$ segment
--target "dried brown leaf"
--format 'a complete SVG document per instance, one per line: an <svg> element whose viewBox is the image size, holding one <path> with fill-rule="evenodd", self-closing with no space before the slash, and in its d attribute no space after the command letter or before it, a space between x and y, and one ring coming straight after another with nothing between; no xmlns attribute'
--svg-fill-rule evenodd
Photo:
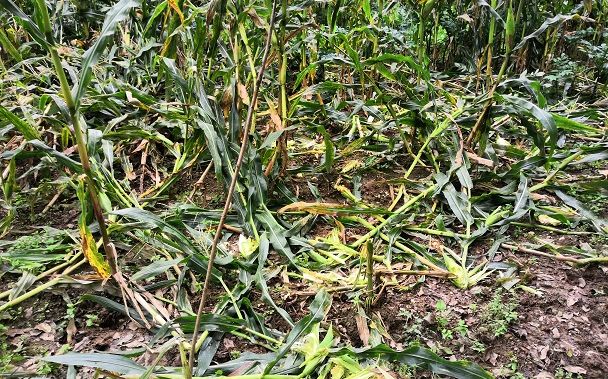
<svg viewBox="0 0 608 379"><path fill-rule="evenodd" d="M363 344L363 346L367 346L369 342L370 332L366 319L364 316L358 314L355 317L356 322L358 331L359 332L359 336Z"/></svg>

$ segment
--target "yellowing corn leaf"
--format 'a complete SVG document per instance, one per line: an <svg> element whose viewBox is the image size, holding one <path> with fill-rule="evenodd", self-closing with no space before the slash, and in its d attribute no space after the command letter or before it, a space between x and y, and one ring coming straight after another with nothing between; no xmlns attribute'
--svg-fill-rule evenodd
<svg viewBox="0 0 608 379"><path fill-rule="evenodd" d="M340 208L344 208L344 205L339 203L330 203L308 202L296 202L285 206L278 210L278 213L282 213L290 211L302 211L307 212L312 214L329 215L336 215Z"/></svg>
<svg viewBox="0 0 608 379"><path fill-rule="evenodd" d="M107 262L98 250L95 240L85 223L79 222L79 226L81 239L81 245L82 251L88 262L94 269L101 278L106 279L110 277L110 268Z"/></svg>
<svg viewBox="0 0 608 379"><path fill-rule="evenodd" d="M336 364L336 365L333 366L330 371L331 379L340 379L344 376L345 372L345 370L344 366Z"/></svg>
<svg viewBox="0 0 608 379"><path fill-rule="evenodd" d="M341 276L334 272L325 273L313 271L303 268L302 269L302 275L303 279L316 283L320 284L329 283L338 283L347 284L344 277Z"/></svg>
<svg viewBox="0 0 608 379"><path fill-rule="evenodd" d="M348 160L342 169L341 172L343 173L347 173L361 166L362 166L362 162L358 160Z"/></svg>
<svg viewBox="0 0 608 379"><path fill-rule="evenodd" d="M84 184L84 180L81 176L79 179L79 184L77 189L77 193L81 206L81 213L78 222L79 229L81 240L81 248L84 255L88 262L94 269L101 278L105 279L110 277L110 268L108 263L98 250L95 240L87 224L88 204L88 198Z"/></svg>
<svg viewBox="0 0 608 379"><path fill-rule="evenodd" d="M273 124L274 124L274 130L277 131L283 130L283 125L282 120L275 105L271 100L267 98L266 101L268 108L269 115Z"/></svg>
<svg viewBox="0 0 608 379"><path fill-rule="evenodd" d="M246 258L248 257L256 251L259 245L259 241L255 239L250 237L246 237L242 234L240 234L238 244L239 252Z"/></svg>
<svg viewBox="0 0 608 379"><path fill-rule="evenodd" d="M541 224L546 225L556 226L561 224L561 221L558 220L550 216L541 214L541 215L538 216L538 220Z"/></svg>
<svg viewBox="0 0 608 379"><path fill-rule="evenodd" d="M566 218L572 218L577 216L578 214L576 211L570 208L565 207L549 206L543 206L542 208L546 210L550 211L558 215L560 215Z"/></svg>
<svg viewBox="0 0 608 379"><path fill-rule="evenodd" d="M337 229L332 229L326 236L320 239L322 241L331 245L341 244L341 237L340 239L341 234L339 230Z"/></svg>
<svg viewBox="0 0 608 379"><path fill-rule="evenodd" d="M183 13L179 7L176 1L177 0L169 0L168 3L171 9L172 9L177 13L181 23L182 25L184 22L184 17Z"/></svg>

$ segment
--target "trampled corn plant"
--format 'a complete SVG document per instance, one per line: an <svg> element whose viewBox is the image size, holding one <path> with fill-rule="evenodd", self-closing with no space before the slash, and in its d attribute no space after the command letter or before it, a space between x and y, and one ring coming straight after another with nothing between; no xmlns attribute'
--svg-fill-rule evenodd
<svg viewBox="0 0 608 379"><path fill-rule="evenodd" d="M426 367L432 372L463 378L490 376L476 365L446 361L418 345L397 352L382 343L384 336L371 337L369 346L356 349L338 342L327 317L333 292L347 292L357 303L365 294L372 304L385 287L407 289L402 276L433 276L450 280L461 289L477 285L508 264L494 259L499 249L537 254L574 264L606 262L602 254L557 246L540 240L526 246L507 239L514 226L566 233L606 234L606 222L584 201L607 186L604 176L572 181L576 169L600 166L606 158L605 109L578 101L552 98L543 88L543 76L533 70L550 66L552 55L572 54L564 34L606 19L605 7L538 5L522 1L436 1L400 2L338 1L328 3L296 1L278 3L277 22L272 23L270 2L218 0L200 4L170 0L145 3L123 0L112 6L90 5L108 13L103 26L94 18L74 23L50 1L1 2L10 13L1 22L9 27L0 33L2 81L0 140L8 149L4 152L2 233L10 233L26 188L49 170L75 191L79 204L78 230L68 230L59 244L24 255L12 249L20 240L3 242L11 251L0 256L22 275L15 287L0 294L1 312L59 283L71 283L70 275L85 262L72 241L79 241L91 264L105 277L114 270L131 274L123 304L110 295L88 294L83 298L129 316L155 333L149 344L160 356L147 368L118 354L71 354L47 358L56 363L87 366L128 377L211 377L218 372L244 378L276 378L337 376L386 377L385 361ZM267 351L220 364L212 362L224 336L230 334ZM124 251L146 261L140 267L127 259L102 261L96 253L94 215L105 244L110 235ZM299 320L278 300L272 286L278 277L289 296L316 295L307 314ZM213 299L213 312L202 313L198 325L191 305L205 274L222 293ZM235 181L222 234L222 212L196 202L194 193L222 198ZM379 202L369 199L369 174L390 172L390 179L373 179L392 188ZM280 332L251 299L253 294L290 327ZM599 26L589 31L588 60L605 38ZM176 347L181 366L163 367L162 358ZM587 83L604 81L600 70L589 71ZM264 61L265 40L271 30L277 31ZM195 351L197 366L190 373L187 351ZM200 175L193 189L184 180L190 172ZM195 326L201 329L201 336L190 343ZM257 81L260 93L257 103L252 92ZM235 165L243 145L242 168ZM289 281L305 288L295 293ZM215 238L217 255L209 254ZM49 279L31 290L33 282Z"/></svg>
<svg viewBox="0 0 608 379"><path fill-rule="evenodd" d="M309 313L295 324L292 331L278 340L272 335L273 331L266 328L255 315L249 313L247 298L237 298L241 310L236 317L224 316L216 313L205 314L201 321L207 333L214 337L211 344L203 344L200 356L201 362L194 377L198 378L207 377L219 371L230 376L246 378L272 378L283 379L317 377L337 370L367 378L376 377L386 371L376 361L399 363L428 369L432 372L439 373L457 378L492 378L489 374L478 366L462 362L447 361L426 349L416 346L400 351L396 351L382 344L369 348L356 349L335 347L335 338L331 327L325 330L325 337L321 339L321 322L325 317L331 305L331 297L327 292L321 291L316 295L309 308ZM94 367L100 372L115 372L127 378L152 377L172 379L184 377L180 367L144 367L123 356L99 353L85 354L69 353L46 358L48 361L68 365ZM219 364L212 364L211 359L218 345L213 342L226 333L245 338L252 338L266 341L271 352L266 354L248 354L234 360ZM194 316L186 316L176 320L184 332L193 331ZM157 333L158 338L170 333L170 329L165 328ZM250 368L242 371L243 364Z"/></svg>

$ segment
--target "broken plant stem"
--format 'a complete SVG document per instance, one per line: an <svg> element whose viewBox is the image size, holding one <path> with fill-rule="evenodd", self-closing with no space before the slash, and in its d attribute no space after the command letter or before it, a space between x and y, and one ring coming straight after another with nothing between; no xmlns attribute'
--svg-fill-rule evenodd
<svg viewBox="0 0 608 379"><path fill-rule="evenodd" d="M569 156L560 163L554 171L553 171L540 183L531 187L529 191L534 192L539 190L548 186L555 176L569 164L578 157L583 154L583 150L580 150L575 153Z"/></svg>
<svg viewBox="0 0 608 379"><path fill-rule="evenodd" d="M427 138L420 149L404 175L403 179L407 180L420 161L423 153L433 139L441 135L449 126L451 122L455 122L454 119L463 113L463 108L458 108L451 113L444 121L435 128ZM405 194L405 187L401 185L398 193L388 208L388 210L392 210ZM437 169L437 164L431 151L430 157L435 168Z"/></svg>
<svg viewBox="0 0 608 379"><path fill-rule="evenodd" d="M197 350L197 340L200 328L200 322L204 307L207 299L210 280L218 244L222 233L224 223L231 205L231 201L238 178L239 171L243 161L249 138L249 131L262 80L269 54L272 34L276 15L276 10L277 0L274 0L273 3L269 28L264 48L264 52L261 64L254 87L246 118L242 132L241 146L230 185L226 196L226 200L224 206L211 247L208 259L208 264L201 296L195 322L188 363L188 368L184 374L187 379L191 379L194 366L195 355Z"/></svg>
<svg viewBox="0 0 608 379"><path fill-rule="evenodd" d="M465 234L452 232L447 230L437 230L433 229L416 227L412 226L405 225L401 228L404 230L426 234L431 235L435 235L452 238L465 238Z"/></svg>
<svg viewBox="0 0 608 379"><path fill-rule="evenodd" d="M423 276L427 276L443 278L449 278L454 277L454 274L446 271L426 270L396 270L384 269L380 269L375 272L375 276L384 275L402 275Z"/></svg>
<svg viewBox="0 0 608 379"><path fill-rule="evenodd" d="M80 257L82 256L82 252L79 252L67 261L41 273L35 277L35 281L37 281L45 277L58 271L67 266L68 266L74 262ZM2 299L9 296L12 291L12 288L1 293L0 294L0 299Z"/></svg>
<svg viewBox="0 0 608 379"><path fill-rule="evenodd" d="M432 131L425 141L415 157L409 168L403 178L407 180L420 160L423 153L433 139L439 136L444 131L447 129L451 122L463 112L463 108L459 108L454 111L440 124Z"/></svg>
<svg viewBox="0 0 608 379"><path fill-rule="evenodd" d="M432 235L436 235L453 238L465 238L465 234L457 233L452 231L444 230L438 230L426 228L416 227L410 225L400 224L399 227L404 230ZM340 192L345 198L353 203L366 209L372 208L367 204L355 197L349 189L341 185L336 185L334 188ZM358 217L350 217L348 218L360 223L362 220L368 225L372 225L369 229L373 228L373 225L362 219ZM375 219L381 222L385 222L385 218L379 215L372 215Z"/></svg>
<svg viewBox="0 0 608 379"><path fill-rule="evenodd" d="M385 241L393 244L394 247L404 252L405 253L415 257L419 261L423 264L432 269L437 271L448 272L438 266L432 263L432 262L405 245L398 241L393 241L389 236L384 233L380 232L378 236ZM348 219L358 222L365 227L369 229L374 229L373 225L364 219L360 217L352 217Z"/></svg>
<svg viewBox="0 0 608 379"><path fill-rule="evenodd" d="M283 375L275 374L277 375L268 374L270 375L256 374L251 374L249 375L239 375L229 377L232 379L298 379L301 377L294 375ZM179 374L163 374L162 377L168 379L183 379L183 375ZM204 377L191 377L191 379L207 379L210 377L206 376Z"/></svg>
<svg viewBox="0 0 608 379"><path fill-rule="evenodd" d="M595 232L579 231L573 231L565 230L550 226L546 225L538 224L534 224L518 222L511 222L511 225L526 227L531 228L536 228L545 230L550 231L556 233L568 235L591 235Z"/></svg>
<svg viewBox="0 0 608 379"><path fill-rule="evenodd" d="M67 268L62 274L35 288L15 298L0 306L0 314L10 308L34 296L59 283L64 277L66 275L70 273L88 261L85 259L83 259L74 265Z"/></svg>
<svg viewBox="0 0 608 379"><path fill-rule="evenodd" d="M391 216L387 218L382 222L352 244L352 247L356 248L360 246L368 240L375 235L385 226L391 222L397 217L415 204L420 200L435 190L436 186L432 185L426 189L416 196L412 198L394 212Z"/></svg>
<svg viewBox="0 0 608 379"><path fill-rule="evenodd" d="M373 298L373 294L374 290L373 288L374 276L374 269L373 265L374 263L373 256L373 252L374 248L371 240L368 240L364 246L366 254L366 263L367 299L366 303L369 307Z"/></svg>
<svg viewBox="0 0 608 379"><path fill-rule="evenodd" d="M503 243L500 245L504 248L515 251L519 251L525 253L545 257L555 259L559 261L567 262L572 263L578 265L583 265L591 263L608 263L608 257L602 257L584 258L580 259L561 255L555 255L544 252L537 250L526 248L522 246L507 244L508 243Z"/></svg>
<svg viewBox="0 0 608 379"><path fill-rule="evenodd" d="M408 254L412 255L422 263L433 269L440 271L445 271L430 261L398 241L393 241L393 245L397 248ZM406 230L415 231L430 234L435 234L454 238L455 237L464 237L464 235L448 231L438 231L430 229L405 226L399 226ZM365 208L369 208L369 206L355 197L346 187L339 185L334 187L346 198L356 204ZM357 216L346 217L346 219L359 223L370 230L374 230L376 227L365 219ZM380 232L378 235L385 241L388 242L392 240L384 233ZM382 223L386 223L387 220L380 216L376 215L373 217Z"/></svg>

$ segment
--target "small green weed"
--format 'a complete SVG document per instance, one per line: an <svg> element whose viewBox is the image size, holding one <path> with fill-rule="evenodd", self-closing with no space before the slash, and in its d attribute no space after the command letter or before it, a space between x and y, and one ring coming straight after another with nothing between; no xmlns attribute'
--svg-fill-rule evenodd
<svg viewBox="0 0 608 379"><path fill-rule="evenodd" d="M468 332L468 327L464 320L459 320L457 325L455 328L456 331L463 337L467 336Z"/></svg>
<svg viewBox="0 0 608 379"><path fill-rule="evenodd" d="M65 258L65 254L72 246L63 242L68 234L64 232L52 229L48 229L43 231L29 235L20 237L12 243L0 259L5 261L11 266L16 269L35 272L41 270L47 263Z"/></svg>
<svg viewBox="0 0 608 379"><path fill-rule="evenodd" d="M99 319L98 315L92 314L86 314L85 316L86 320L85 323L87 327L92 327L98 324L99 320Z"/></svg>
<svg viewBox="0 0 608 379"><path fill-rule="evenodd" d="M0 372L6 372L9 370L12 359L12 355L9 351L9 346L5 339L0 337L0 351L3 352L0 356ZM0 336L4 336L4 334L7 328L4 325L0 324Z"/></svg>
<svg viewBox="0 0 608 379"><path fill-rule="evenodd" d="M237 350L231 350L229 354L232 360L240 358L241 354L241 352Z"/></svg>
<svg viewBox="0 0 608 379"><path fill-rule="evenodd" d="M573 188L568 191L567 193L577 198L581 202L592 212L598 215L600 215L608 210L608 196L598 192L594 191L583 191L579 189Z"/></svg>
<svg viewBox="0 0 608 379"><path fill-rule="evenodd" d="M435 318L438 326L438 330L444 340L450 340L454 338L454 334L451 328L449 328L449 318L450 312L447 307L447 306L443 300L438 300L435 306Z"/></svg>
<svg viewBox="0 0 608 379"><path fill-rule="evenodd" d="M583 376L569 372L568 372L561 368L558 368L555 373L554 378L557 379L583 379Z"/></svg>
<svg viewBox="0 0 608 379"><path fill-rule="evenodd" d="M440 331L442 338L442 339L446 340L450 340L454 338L452 330L448 329L441 329Z"/></svg>
<svg viewBox="0 0 608 379"><path fill-rule="evenodd" d="M404 364L400 364L396 366L395 370L400 378L404 378L406 379L411 378L415 378L416 376L416 367L411 366Z"/></svg>
<svg viewBox="0 0 608 379"><path fill-rule="evenodd" d="M511 374L508 379L526 379L526 378L523 374L518 371L519 365L517 357L514 355L512 355L508 364L507 363L507 368L511 370Z"/></svg>
<svg viewBox="0 0 608 379"><path fill-rule="evenodd" d="M52 363L44 361L40 361L40 362L37 368L37 373L43 375L48 375L52 373L55 367Z"/></svg>
<svg viewBox="0 0 608 379"><path fill-rule="evenodd" d="M25 359L21 354L19 354L22 350L22 348L18 348L16 349L13 347L6 341L5 334L7 327L1 324L0 325L0 377L3 373L10 372L13 365Z"/></svg>
<svg viewBox="0 0 608 379"><path fill-rule="evenodd" d="M405 318L406 323L405 330L405 336L407 340L411 342L415 341L419 341L422 336L424 328L423 327L423 320L421 317L417 317L410 311L403 309L401 309L398 315Z"/></svg>
<svg viewBox="0 0 608 379"><path fill-rule="evenodd" d="M476 352L481 353L485 352L486 350L486 346L481 341L477 340L473 340L472 342L471 349Z"/></svg>
<svg viewBox="0 0 608 379"><path fill-rule="evenodd" d="M514 300L508 300L507 296L503 296L502 291L498 291L494 296L491 302L486 305L483 310L480 319L490 333L496 337L499 337L503 335L508 331L508 327L517 319L518 315L517 311L518 303Z"/></svg>
<svg viewBox="0 0 608 379"><path fill-rule="evenodd" d="M72 303L69 303L68 305L67 303L66 314L65 318L68 319L74 319L76 315L77 307L76 309L76 304Z"/></svg>

